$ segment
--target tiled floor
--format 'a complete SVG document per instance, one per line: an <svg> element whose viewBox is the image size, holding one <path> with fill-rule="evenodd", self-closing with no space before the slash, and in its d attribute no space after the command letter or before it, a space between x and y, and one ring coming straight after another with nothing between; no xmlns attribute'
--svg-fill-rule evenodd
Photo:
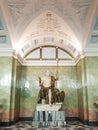
<svg viewBox="0 0 98 130"><path fill-rule="evenodd" d="M53 127L43 128L45 127L41 128L37 127L32 127L32 122L28 121L30 122L19 122L12 126L8 127L0 127L0 130L98 130L98 127L95 127L84 125L81 123L77 121L75 122L67 122L65 127Z"/></svg>

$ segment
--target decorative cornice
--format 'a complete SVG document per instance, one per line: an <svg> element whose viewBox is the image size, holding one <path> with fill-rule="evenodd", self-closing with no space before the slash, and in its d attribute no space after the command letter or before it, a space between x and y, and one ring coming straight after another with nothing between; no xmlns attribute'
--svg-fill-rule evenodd
<svg viewBox="0 0 98 130"><path fill-rule="evenodd" d="M13 50L10 48L0 48L0 56L13 56Z"/></svg>
<svg viewBox="0 0 98 130"><path fill-rule="evenodd" d="M98 56L98 48L88 48L86 49L85 50L85 56Z"/></svg>
<svg viewBox="0 0 98 130"><path fill-rule="evenodd" d="M47 60L43 61L37 61L29 62L31 61L26 62L28 61L23 62L23 64L21 65L26 66L57 66L57 61L51 61L53 60L45 61ZM59 66L75 66L76 65L74 61L59 61L58 67Z"/></svg>

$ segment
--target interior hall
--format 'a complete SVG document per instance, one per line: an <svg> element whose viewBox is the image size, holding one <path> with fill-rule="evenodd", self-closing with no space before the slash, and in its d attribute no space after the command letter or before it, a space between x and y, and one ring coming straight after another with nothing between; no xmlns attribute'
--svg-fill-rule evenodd
<svg viewBox="0 0 98 130"><path fill-rule="evenodd" d="M56 130L62 129L67 130L81 129L96 130L98 129L98 0L0 0L0 124L1 130L35 130L39 129ZM44 112L49 111L50 116L49 119L52 118L52 124L48 122L43 121L39 124L36 122L34 122L34 117L37 107L39 111L42 108ZM48 69L52 77L56 77L55 86L52 91L50 81L48 83L49 78L46 78L43 83L43 86L46 85L46 89L44 95L47 94L44 101L41 89L41 78ZM53 125L53 111L62 104L62 112L64 112L64 119L65 119L62 126L59 121L60 119L58 113ZM62 97L62 92L65 97L60 99L56 94L56 89ZM43 99L38 101L38 97ZM48 82L45 85L45 81ZM57 123L56 123L57 117L58 119ZM57 101L57 103L53 102Z"/></svg>

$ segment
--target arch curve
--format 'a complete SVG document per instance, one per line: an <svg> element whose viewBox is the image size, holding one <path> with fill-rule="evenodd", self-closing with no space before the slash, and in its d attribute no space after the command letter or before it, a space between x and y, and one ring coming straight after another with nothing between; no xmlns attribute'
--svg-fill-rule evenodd
<svg viewBox="0 0 98 130"><path fill-rule="evenodd" d="M45 46L56 46L62 48L66 51L74 58L75 58L80 55L81 49L81 47L78 41L78 39L75 34L65 21L60 17L58 15L51 11L46 11L46 12L39 15L35 20L31 22L25 30L16 48L18 49L15 49L19 55L23 58L31 51L36 48L38 47Z"/></svg>

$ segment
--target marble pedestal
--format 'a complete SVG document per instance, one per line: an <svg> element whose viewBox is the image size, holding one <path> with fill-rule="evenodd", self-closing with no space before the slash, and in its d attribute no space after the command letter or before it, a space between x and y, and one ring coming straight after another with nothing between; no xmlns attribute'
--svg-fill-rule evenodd
<svg viewBox="0 0 98 130"><path fill-rule="evenodd" d="M58 103L50 105L48 104L37 104L36 109L36 111L59 111L61 109L62 105L62 103Z"/></svg>
<svg viewBox="0 0 98 130"><path fill-rule="evenodd" d="M50 106L47 104L41 105L43 104L38 104L36 107L36 109L34 113L33 114L33 119L32 126L36 127L40 127L38 128L43 127L50 127L48 126L54 127L58 126L63 127L66 125L65 115L65 111L60 110L61 108L61 104L57 105L59 104L55 105L57 104Z"/></svg>

